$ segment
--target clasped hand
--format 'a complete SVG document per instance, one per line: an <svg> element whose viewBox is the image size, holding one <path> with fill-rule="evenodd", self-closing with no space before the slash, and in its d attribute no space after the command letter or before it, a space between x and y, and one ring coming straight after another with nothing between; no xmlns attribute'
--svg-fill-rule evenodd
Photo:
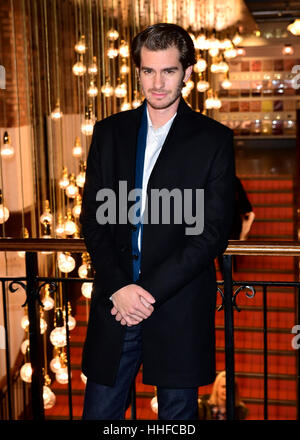
<svg viewBox="0 0 300 440"><path fill-rule="evenodd" d="M147 319L155 309L152 305L155 301L154 297L147 291L138 285L130 284L116 291L112 296L112 301L114 305L111 311L111 315L115 315L115 319L123 325L131 326L140 323L143 319Z"/></svg>

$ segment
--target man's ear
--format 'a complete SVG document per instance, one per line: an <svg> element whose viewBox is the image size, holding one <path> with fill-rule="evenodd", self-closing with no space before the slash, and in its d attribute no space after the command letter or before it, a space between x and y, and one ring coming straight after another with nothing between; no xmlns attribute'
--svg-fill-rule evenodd
<svg viewBox="0 0 300 440"><path fill-rule="evenodd" d="M188 66L185 71L185 75L183 81L184 83L187 82L193 70L193 65L189 66Z"/></svg>

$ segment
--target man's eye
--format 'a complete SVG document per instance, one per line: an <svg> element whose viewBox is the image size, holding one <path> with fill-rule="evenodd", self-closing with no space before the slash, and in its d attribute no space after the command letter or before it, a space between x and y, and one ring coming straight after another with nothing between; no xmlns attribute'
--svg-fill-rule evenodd
<svg viewBox="0 0 300 440"><path fill-rule="evenodd" d="M172 74L176 71L172 70L166 70L165 73L170 74Z"/></svg>
<svg viewBox="0 0 300 440"><path fill-rule="evenodd" d="M153 72L150 70L144 70L144 72L143 70L144 74L150 74Z"/></svg>

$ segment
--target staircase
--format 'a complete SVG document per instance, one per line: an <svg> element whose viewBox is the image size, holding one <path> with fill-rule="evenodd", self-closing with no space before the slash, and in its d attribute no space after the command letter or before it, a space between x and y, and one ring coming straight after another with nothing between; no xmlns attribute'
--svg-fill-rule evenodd
<svg viewBox="0 0 300 440"><path fill-rule="evenodd" d="M291 329L296 323L296 310L295 293L293 288L269 287L267 291L268 312L267 316L268 330L267 334L268 346L268 419L296 419L296 354L291 345L292 336ZM249 300L242 291L238 295L237 304L243 310L234 312L235 338L235 359L236 379L241 397L248 409L247 419L263 419L263 395L264 391L263 376L263 315L262 311L263 297L262 288L257 288L255 297ZM293 176L264 177L246 177L240 176L254 210L256 218L249 236L249 240L293 240L294 234L293 207ZM255 257L239 256L237 260L237 269L234 275L234 280L281 281L294 281L294 257ZM74 419L81 419L84 391L85 386L80 377L80 368L82 348L86 331L89 303L82 297L77 301L76 314L77 326L71 333L72 404ZM137 419L157 419L156 414L151 410L150 403L154 393L154 387L142 384L140 370L136 382L137 404ZM46 419L69 419L68 396L68 386L53 382L52 387L57 399L55 407L45 411ZM216 348L217 372L225 369L224 336L224 312L216 312ZM211 392L212 385L199 388L199 395ZM126 418L130 418L130 408L126 414ZM220 271L217 271L217 278L221 279Z"/></svg>

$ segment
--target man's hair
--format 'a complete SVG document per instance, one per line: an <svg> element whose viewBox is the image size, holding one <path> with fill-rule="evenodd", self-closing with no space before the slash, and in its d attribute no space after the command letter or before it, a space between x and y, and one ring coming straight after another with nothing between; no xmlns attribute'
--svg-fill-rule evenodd
<svg viewBox="0 0 300 440"><path fill-rule="evenodd" d="M179 51L180 54L179 59L184 70L189 66L196 64L195 52L195 48L192 40L188 32L178 25L169 23L157 23L159 24L152 25L148 27L134 37L131 48L131 54L136 65L139 69L141 61L141 50L143 46L152 51L164 50L175 46Z"/></svg>

